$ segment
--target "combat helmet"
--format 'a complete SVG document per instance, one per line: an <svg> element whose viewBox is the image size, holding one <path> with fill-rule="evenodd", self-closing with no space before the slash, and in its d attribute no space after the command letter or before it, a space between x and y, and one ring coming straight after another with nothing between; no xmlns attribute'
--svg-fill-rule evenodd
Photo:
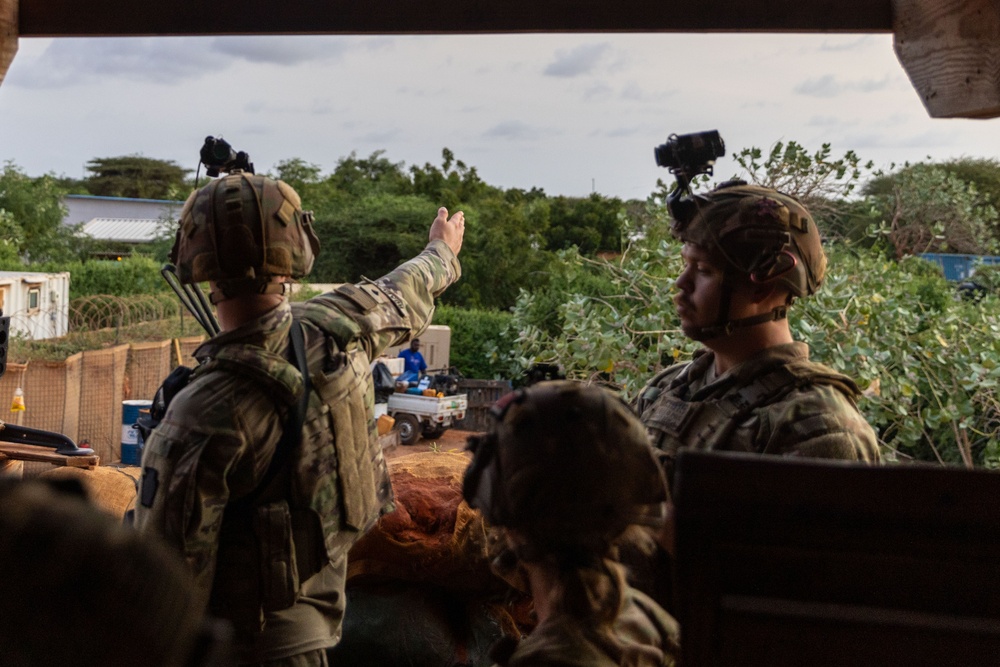
<svg viewBox="0 0 1000 667"><path fill-rule="evenodd" d="M283 276L301 278L310 272L319 249L319 242L312 227L312 213L302 211L300 198L292 187L280 180L236 170L211 182L190 195L182 209L180 223L170 258L182 283L214 282L215 286L210 296L213 303L245 294L284 293L288 283L273 282L272 277Z"/></svg>
<svg viewBox="0 0 1000 667"><path fill-rule="evenodd" d="M665 514L667 495L663 474L649 446L645 429L624 402L607 390L570 381L547 381L505 395L491 410L495 419L485 435L471 438L468 445L475 455L464 476L463 495L470 506L481 510L489 524L515 529L536 556L581 551L601 554L630 525L662 526ZM534 560L519 551L519 558Z"/></svg>
<svg viewBox="0 0 1000 667"><path fill-rule="evenodd" d="M720 320L717 327L707 327L700 338L705 339L728 332L733 328L784 318L787 311L785 307L777 307L771 313L739 320L728 320L728 299L735 283L746 281L756 284L776 284L788 289L789 300L814 294L819 288L825 276L827 260L816 223L804 205L795 197L770 188L747 184L742 181L730 181L707 193L686 198L677 206L670 206L673 218L672 233L680 240L695 244L715 254L724 261L723 303L720 307Z"/></svg>

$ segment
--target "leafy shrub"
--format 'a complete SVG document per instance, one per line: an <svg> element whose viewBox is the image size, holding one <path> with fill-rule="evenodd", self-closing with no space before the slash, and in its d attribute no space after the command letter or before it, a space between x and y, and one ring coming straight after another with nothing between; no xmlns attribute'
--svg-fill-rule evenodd
<svg viewBox="0 0 1000 667"><path fill-rule="evenodd" d="M502 377L504 368L499 362L498 350L509 349L511 341L506 338L506 333L512 314L499 311L467 309L445 306L440 306L435 310L434 324L450 326L451 332L450 361L466 378L491 379Z"/></svg>
<svg viewBox="0 0 1000 667"><path fill-rule="evenodd" d="M865 393L859 407L879 434L887 458L1000 468L1000 297L991 295L976 303L955 298L953 286L925 261L910 258L897 263L878 249L860 251L848 246L833 246L826 282L817 295L798 301L789 312L793 336L810 344L813 357L855 378ZM570 377L599 381L620 390L628 398L634 398L647 380L668 363L688 359L698 345L685 338L679 328L670 297L678 270L680 245L672 240L637 239L619 259L594 261L567 254L561 259L571 264L561 298L547 292L521 292L508 331L514 347L502 357L508 377L516 377L534 362L562 362ZM596 296L589 290L596 276L618 291Z"/></svg>

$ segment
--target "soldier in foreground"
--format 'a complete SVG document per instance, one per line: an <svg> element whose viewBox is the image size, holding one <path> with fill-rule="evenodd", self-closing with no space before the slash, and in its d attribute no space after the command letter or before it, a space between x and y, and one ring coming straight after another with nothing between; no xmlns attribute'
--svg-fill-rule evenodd
<svg viewBox="0 0 1000 667"><path fill-rule="evenodd" d="M482 511L489 524L503 528L506 549L497 560L497 566L522 579L521 587L532 593L538 626L512 650L495 656L500 664L512 666L608 667L618 665L641 667L674 665L679 655L677 623L650 598L626 585L623 568L613 558L615 542L633 525L657 526L662 523L667 495L663 476L649 448L644 430L625 404L605 390L565 381L545 382L507 395L494 406L496 421L484 436L471 438L469 446L475 455L465 475L463 493L469 505Z"/></svg>
<svg viewBox="0 0 1000 667"><path fill-rule="evenodd" d="M0 480L0 569L4 574L3 594L0 599L0 663L14 667L48 667L56 664L81 667L229 667L228 627L191 611L195 591L188 572L176 554L158 539L145 539L89 502L79 480L25 480L6 478Z"/></svg>
<svg viewBox="0 0 1000 667"><path fill-rule="evenodd" d="M285 295L291 279L308 275L319 247L308 213L302 211L299 196L286 183L236 169L192 194L184 206L172 255L181 283L210 282L222 331L195 351L199 364L187 385L171 400L165 416L146 442L136 518L139 529L163 535L186 559L200 594L195 606L233 623L240 664L279 665L326 665L325 649L338 641L345 607L344 588L347 550L393 503L385 462L376 439L370 361L386 348L406 341L430 324L435 298L460 276L459 253L464 235L464 215L441 208L430 229L428 245L421 254L380 279L343 287L300 304L290 305Z"/></svg>
<svg viewBox="0 0 1000 667"><path fill-rule="evenodd" d="M876 436L855 405L860 392L853 379L809 359L809 346L792 338L786 315L795 298L811 296L822 284L827 263L816 224L804 206L793 197L770 189L732 181L704 195L694 196L671 208L674 235L683 241L684 269L676 281L675 303L685 335L705 345L692 361L671 366L652 379L641 393L636 407L650 434L671 484L674 458L680 447L873 462L881 459Z"/></svg>

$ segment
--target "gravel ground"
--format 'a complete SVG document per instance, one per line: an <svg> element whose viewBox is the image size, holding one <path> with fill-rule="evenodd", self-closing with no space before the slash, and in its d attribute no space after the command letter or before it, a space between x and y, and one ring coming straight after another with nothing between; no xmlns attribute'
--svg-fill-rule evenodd
<svg viewBox="0 0 1000 667"><path fill-rule="evenodd" d="M418 452L435 451L464 451L467 438L473 432L450 429L444 432L441 437L430 441L422 438L413 445L409 446L400 445L384 450L386 458L391 459L396 457Z"/></svg>

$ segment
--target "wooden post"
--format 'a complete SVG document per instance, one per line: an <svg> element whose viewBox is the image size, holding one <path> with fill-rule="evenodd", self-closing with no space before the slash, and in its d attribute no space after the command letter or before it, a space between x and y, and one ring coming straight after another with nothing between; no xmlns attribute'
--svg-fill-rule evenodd
<svg viewBox="0 0 1000 667"><path fill-rule="evenodd" d="M9 66L13 59L18 47L18 0L0 0L0 84L2 84Z"/></svg>
<svg viewBox="0 0 1000 667"><path fill-rule="evenodd" d="M1000 4L995 0L894 0L894 43L896 54L929 113L933 118L991 118L1000 116Z"/></svg>

